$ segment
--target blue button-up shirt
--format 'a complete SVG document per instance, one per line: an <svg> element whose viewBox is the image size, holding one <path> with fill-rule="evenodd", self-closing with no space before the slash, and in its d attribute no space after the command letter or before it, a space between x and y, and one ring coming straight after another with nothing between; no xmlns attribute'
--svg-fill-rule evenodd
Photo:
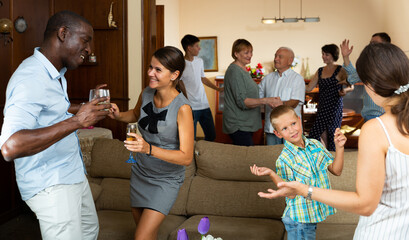
<svg viewBox="0 0 409 240"><path fill-rule="evenodd" d="M0 148L10 136L19 131L25 129L37 129L50 126L72 117L68 110L70 104L67 92L67 84L64 74L67 68L64 68L59 72L47 58L36 48L32 56L23 61L12 76L8 84L6 92L6 103L4 109L4 122L2 128L0 139ZM81 182L85 180L84 168L77 135L75 131L44 150L34 155L15 159L16 180L23 200L27 200L45 188L58 184L73 184Z"/></svg>
<svg viewBox="0 0 409 240"><path fill-rule="evenodd" d="M372 118L378 117L382 115L384 113L384 109L381 107L375 104L366 91L364 91L363 96L363 107L361 111L361 114L365 120L366 121ZM351 63L347 66L343 65L343 68L346 70L348 77L347 81L352 85L361 81L353 65Z"/></svg>

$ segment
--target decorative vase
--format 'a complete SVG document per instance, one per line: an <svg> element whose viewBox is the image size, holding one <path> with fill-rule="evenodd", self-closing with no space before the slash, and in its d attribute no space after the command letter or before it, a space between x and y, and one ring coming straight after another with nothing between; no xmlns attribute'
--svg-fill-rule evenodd
<svg viewBox="0 0 409 240"><path fill-rule="evenodd" d="M308 63L309 58L307 58L306 69L305 70L305 74L304 78L306 79L310 79L311 76L309 68L309 61Z"/></svg>

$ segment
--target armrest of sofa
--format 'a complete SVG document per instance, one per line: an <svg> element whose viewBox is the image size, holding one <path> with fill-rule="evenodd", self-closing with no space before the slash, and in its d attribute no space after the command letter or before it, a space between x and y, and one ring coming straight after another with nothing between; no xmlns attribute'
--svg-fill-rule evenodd
<svg viewBox="0 0 409 240"><path fill-rule="evenodd" d="M100 195L102 191L102 187L98 184L93 182L89 182L90 190L91 188L92 195L94 202L96 202Z"/></svg>

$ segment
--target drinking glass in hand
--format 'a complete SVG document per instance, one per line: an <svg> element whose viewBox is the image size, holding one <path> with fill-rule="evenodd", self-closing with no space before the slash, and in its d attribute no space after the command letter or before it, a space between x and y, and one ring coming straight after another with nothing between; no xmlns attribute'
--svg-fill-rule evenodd
<svg viewBox="0 0 409 240"><path fill-rule="evenodd" d="M134 123L129 123L127 126L127 133L126 140L129 141L136 141L136 139L135 137L128 134L129 133L137 133L137 125ZM126 163L136 163L136 161L134 157L133 156L133 152L130 152L130 154L128 160L127 159Z"/></svg>
<svg viewBox="0 0 409 240"><path fill-rule="evenodd" d="M98 105L103 104L109 104L110 102L110 94L109 89L92 89L90 90L89 101L91 101L96 98L103 97L107 97L107 100L103 102L99 102ZM110 109L104 109L107 111Z"/></svg>

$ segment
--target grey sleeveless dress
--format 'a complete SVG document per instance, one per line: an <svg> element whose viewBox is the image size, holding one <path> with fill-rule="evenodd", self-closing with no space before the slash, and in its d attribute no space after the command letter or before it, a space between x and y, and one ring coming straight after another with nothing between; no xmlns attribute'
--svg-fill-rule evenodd
<svg viewBox="0 0 409 240"><path fill-rule="evenodd" d="M176 200L179 190L184 180L185 167L181 165L172 164L146 154L137 153L137 163L133 164L132 169L130 194L132 207L146 208L155 210L167 215ZM177 123L177 117L178 111L181 106L190 104L182 92L167 106L163 108L156 108L153 101L153 97L156 90L147 87L142 94L142 102L138 127L140 132L145 140L153 145L164 149L179 150L179 139Z"/></svg>

